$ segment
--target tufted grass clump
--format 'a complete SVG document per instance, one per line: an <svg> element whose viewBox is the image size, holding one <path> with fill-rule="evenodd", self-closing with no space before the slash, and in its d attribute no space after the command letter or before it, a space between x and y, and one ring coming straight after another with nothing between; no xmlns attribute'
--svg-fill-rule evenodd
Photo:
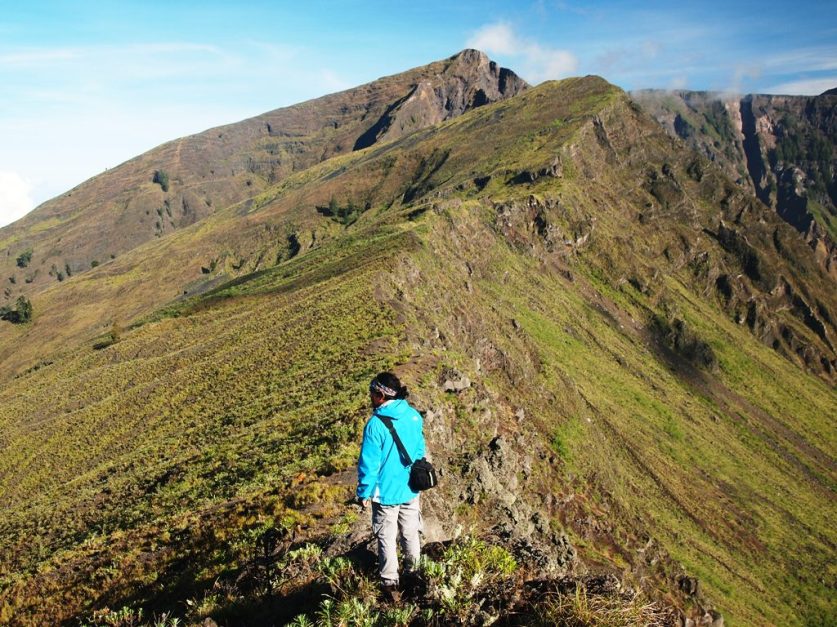
<svg viewBox="0 0 837 627"><path fill-rule="evenodd" d="M569 627L630 627L638 625L649 627L661 627L673 624L675 618L669 608L664 608L658 604L647 600L640 592L626 598L620 595L599 595L589 594L585 586L579 585L573 594L561 594L550 597L535 606L535 617L534 624L543 625L561 625Z"/></svg>

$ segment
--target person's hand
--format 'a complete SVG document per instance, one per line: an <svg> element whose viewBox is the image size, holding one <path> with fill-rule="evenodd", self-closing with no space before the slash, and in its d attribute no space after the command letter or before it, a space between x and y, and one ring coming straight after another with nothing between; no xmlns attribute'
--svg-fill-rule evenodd
<svg viewBox="0 0 837 627"><path fill-rule="evenodd" d="M355 502L357 505L361 507L361 509L365 511L369 509L370 499L363 499L359 497L356 497Z"/></svg>

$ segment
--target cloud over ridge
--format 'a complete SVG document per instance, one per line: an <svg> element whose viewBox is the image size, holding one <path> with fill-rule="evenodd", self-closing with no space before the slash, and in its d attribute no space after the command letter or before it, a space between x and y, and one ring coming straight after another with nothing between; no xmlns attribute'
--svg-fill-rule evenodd
<svg viewBox="0 0 837 627"><path fill-rule="evenodd" d="M521 59L520 74L533 83L565 77L575 72L578 66L578 59L569 51L542 45L536 41L524 38L517 34L507 22L497 22L480 27L469 39L466 46L482 50L490 54L505 55Z"/></svg>

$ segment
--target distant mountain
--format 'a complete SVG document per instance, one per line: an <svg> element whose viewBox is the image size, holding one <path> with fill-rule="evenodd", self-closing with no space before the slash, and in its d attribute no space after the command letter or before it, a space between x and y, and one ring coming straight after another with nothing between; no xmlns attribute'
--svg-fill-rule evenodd
<svg viewBox="0 0 837 627"><path fill-rule="evenodd" d="M16 223L0 229L0 273L5 287L0 305L12 308L21 296L32 297L39 292L54 294L38 307L44 318L37 340L58 348L69 338L90 337L177 296L207 288L216 278L217 248L207 252L194 248L181 269L181 280L160 272L157 284L144 283L137 292L126 284L81 278L96 267L96 277L125 276L149 252L122 262L121 255L147 245L145 250L156 250L153 244L182 229L237 205L239 213L248 211L255 198L290 176L331 158L397 138L414 131L457 116L470 109L512 96L527 88L526 82L477 51L467 49L450 58L357 87L164 144L84 183L41 206ZM80 291L107 283L110 294L78 295L86 304L83 320L78 320L79 309L69 313L65 306L66 291L49 291L72 277ZM0 342L0 375L29 361L37 351ZM232 259L226 254L227 265L250 271L272 264L286 252L287 241L278 242L279 250L263 251L264 258ZM278 241L273 234L266 234L274 249ZM238 235L228 232L224 238L232 242ZM18 330L0 329L13 337ZM20 342L34 349L29 339Z"/></svg>
<svg viewBox="0 0 837 627"><path fill-rule="evenodd" d="M124 243L114 260L10 285L32 303L25 319L0 322L0 624L127 624L179 621L209 625L309 623L338 615L343 622L576 624L593 620L647 624L832 624L837 610L827 574L835 560L837 405L837 290L821 255L751 188L724 141L700 151L666 132L637 100L597 76L572 78L531 88L472 50L450 59L260 118L169 144L84 184L92 200L78 204L81 188L1 232L15 276L64 258L66 242L99 256L96 241ZM371 375L395 369L424 413L428 448L441 472L441 485L423 496L428 557L403 607L381 605L369 552L369 519L349 506ZM177 225L129 242L127 222L96 222L104 188L127 201L129 222L144 216L143 197ZM179 225L175 210L194 194L212 204Z"/></svg>
<svg viewBox="0 0 837 627"><path fill-rule="evenodd" d="M832 89L817 97L750 95L740 98L705 92L645 90L634 92L633 97L663 124L670 133L682 139L719 165L736 181L754 192L760 200L777 211L781 217L803 234L832 278L837 278L837 155L834 147L837 142L837 93Z"/></svg>
<svg viewBox="0 0 837 627"><path fill-rule="evenodd" d="M244 202L291 175L332 157L400 137L418 129L458 116L464 111L515 95L528 86L511 71L496 65L480 52L467 49L454 57L354 88L164 144L86 182L39 207L19 221L0 230L0 271L4 277L6 302L88 270L149 241L163 237L231 205ZM31 256L25 265L17 263L21 255Z"/></svg>

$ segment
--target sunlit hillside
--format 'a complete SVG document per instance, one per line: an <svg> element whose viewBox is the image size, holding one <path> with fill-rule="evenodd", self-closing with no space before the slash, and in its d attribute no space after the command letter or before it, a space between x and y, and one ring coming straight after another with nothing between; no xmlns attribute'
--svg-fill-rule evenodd
<svg viewBox="0 0 837 627"><path fill-rule="evenodd" d="M0 620L14 624L129 624L176 618L190 624L310 624L336 611L386 624L451 624L471 617L503 624L568 624L588 609L598 624L668 624L675 617L723 616L727 624L828 624L837 614L833 591L837 397L834 392L835 286L797 232L703 157L674 140L622 91L596 76L552 82L307 167L195 223L131 249L109 263L33 294L34 321L2 329L6 354L27 340L39 346L0 389ZM370 376L393 368L412 390L412 402L426 413L426 435L443 484L423 497L430 544L421 591L400 609L381 605L362 554L369 523L349 504ZM34 329L63 329L34 340Z"/></svg>

